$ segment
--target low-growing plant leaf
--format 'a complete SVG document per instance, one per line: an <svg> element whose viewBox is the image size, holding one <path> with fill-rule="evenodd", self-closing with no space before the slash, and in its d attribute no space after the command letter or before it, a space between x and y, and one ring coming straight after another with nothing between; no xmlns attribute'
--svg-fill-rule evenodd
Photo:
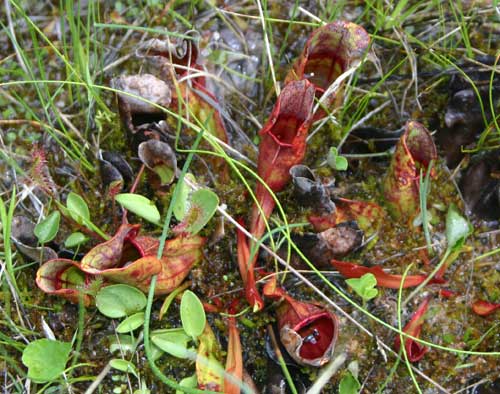
<svg viewBox="0 0 500 394"><path fill-rule="evenodd" d="M138 389L133 392L133 394L151 394L151 392L147 387L143 387L139 389Z"/></svg>
<svg viewBox="0 0 500 394"><path fill-rule="evenodd" d="M195 178L191 173L187 173L182 181L175 186L180 189L177 195L176 201L174 202L173 211L175 217L178 221L182 221L188 209L189 204L188 199L189 201L189 195L192 190L188 183L187 184L186 179L189 179L192 183L196 182Z"/></svg>
<svg viewBox="0 0 500 394"><path fill-rule="evenodd" d="M43 338L32 342L23 350L22 360L23 364L28 367L28 377L34 381L40 383L48 382L54 380L64 371L72 345L68 343Z"/></svg>
<svg viewBox="0 0 500 394"><path fill-rule="evenodd" d="M36 225L34 229L34 233L40 243L44 244L53 240L57 234L59 229L60 219L60 215L59 211L54 211L42 221Z"/></svg>
<svg viewBox="0 0 500 394"><path fill-rule="evenodd" d="M187 335L196 338L201 335L205 327L206 321L205 311L201 302L194 292L187 290L183 294L181 301L180 312L181 319L183 328Z"/></svg>
<svg viewBox="0 0 500 394"><path fill-rule="evenodd" d="M125 316L129 316L143 309L146 305L147 301L145 295L139 290L131 286L123 284L117 284L102 288L96 295L96 305L100 312L106 316L112 318L120 318Z"/></svg>
<svg viewBox="0 0 500 394"><path fill-rule="evenodd" d="M68 248L73 248L83 244L88 241L88 237L83 234L83 233L79 232L75 232L71 234L70 234L64 243L64 246Z"/></svg>
<svg viewBox="0 0 500 394"><path fill-rule="evenodd" d="M189 233L192 235L196 235L208 222L211 219L215 212L219 203L218 196L210 190L206 189L199 189L191 194L189 201L189 207L181 223L176 227L175 231L179 233Z"/></svg>
<svg viewBox="0 0 500 394"><path fill-rule="evenodd" d="M189 357L192 351L188 349L188 344L190 337L185 333L183 329L173 329L171 330L162 330L162 332L153 334L151 337L152 342L160 349L165 352L175 357L184 359Z"/></svg>
<svg viewBox="0 0 500 394"><path fill-rule="evenodd" d="M123 372L130 373L132 373L135 377L139 378L135 367L134 364L126 360L120 359L113 359L109 361L109 365L113 368Z"/></svg>
<svg viewBox="0 0 500 394"><path fill-rule="evenodd" d="M448 210L446 220L446 235L448 247L449 250L460 248L463 244L466 238L470 233L472 231L470 223L463 217L459 214L458 210L454 204L451 204Z"/></svg>
<svg viewBox="0 0 500 394"><path fill-rule="evenodd" d="M196 388L197 386L197 377L195 373L194 375L190 376L183 379L179 382L179 385L188 388ZM184 394L185 392L181 390L176 390L176 394Z"/></svg>
<svg viewBox="0 0 500 394"><path fill-rule="evenodd" d="M358 394L360 387L361 389L361 385L357 378L349 371L347 371L347 372L342 378L339 385L339 394Z"/></svg>
<svg viewBox="0 0 500 394"><path fill-rule="evenodd" d="M365 302L370 300L374 298L378 295L378 291L375 287L377 284L377 280L375 276L371 273L366 273L359 278L355 278L347 279L346 282Z"/></svg>
<svg viewBox="0 0 500 394"><path fill-rule="evenodd" d="M116 332L121 333L127 333L133 331L143 325L144 321L144 312L138 312L128 317L119 324L116 328Z"/></svg>
<svg viewBox="0 0 500 394"><path fill-rule="evenodd" d="M336 147L331 147L329 153L328 152L327 162L329 166L336 170L340 171L344 171L347 170L348 166L348 162L346 158L340 155L339 155L338 151Z"/></svg>
<svg viewBox="0 0 500 394"><path fill-rule="evenodd" d="M141 217L150 222L155 224L159 224L161 216L155 204L150 200L142 195L130 193L124 193L116 195L115 200L126 209Z"/></svg>
<svg viewBox="0 0 500 394"><path fill-rule="evenodd" d="M70 192L67 198L66 204L68 211L69 215L79 224L83 224L84 220L90 221L90 214L88 206L84 199L79 195L73 192Z"/></svg>
<svg viewBox="0 0 500 394"><path fill-rule="evenodd" d="M109 342L109 351L112 353L116 352L125 353L133 353L137 346L136 340L130 335L115 335L117 334L106 337Z"/></svg>

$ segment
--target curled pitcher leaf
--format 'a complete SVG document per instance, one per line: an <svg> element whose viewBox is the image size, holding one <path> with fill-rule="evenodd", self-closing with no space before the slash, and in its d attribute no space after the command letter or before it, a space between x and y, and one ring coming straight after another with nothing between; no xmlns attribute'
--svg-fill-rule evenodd
<svg viewBox="0 0 500 394"><path fill-rule="evenodd" d="M332 266L338 270L340 274L347 278L359 278L368 273L372 273L377 280L377 286L395 289L413 287L417 286L426 280L427 276L425 275L407 275L402 284L403 277L402 275L388 274L379 266L367 267L353 263L335 260L331 261ZM447 282L443 279L434 277L428 284L441 284Z"/></svg>
<svg viewBox="0 0 500 394"><path fill-rule="evenodd" d="M258 173L273 192L281 191L290 180L290 169L295 165L301 163L304 157L306 146L306 139L311 122L311 114L314 97L314 87L306 80L289 82L282 91L268 120L259 133L262 138L259 146ZM258 191L257 197L261 196Z"/></svg>
<svg viewBox="0 0 500 394"><path fill-rule="evenodd" d="M224 392L224 368L219 360L220 360L220 351L218 342L209 324L206 324L203 333L198 337L199 343L196 360L196 374L198 382L198 388L205 390L217 391Z"/></svg>
<svg viewBox="0 0 500 394"><path fill-rule="evenodd" d="M88 274L83 271L78 263L74 261L66 259L52 259L43 264L38 270L36 276L36 283L39 288L47 294L57 295L77 304L82 296L84 304L88 306L93 302L92 297L84 291L88 284L93 280L93 276Z"/></svg>
<svg viewBox="0 0 500 394"><path fill-rule="evenodd" d="M142 248L134 241L138 234L141 225L122 224L119 228L115 235L107 241L99 244L90 250L81 261L82 267L86 272L97 274L106 269L119 267L144 255Z"/></svg>
<svg viewBox="0 0 500 394"><path fill-rule="evenodd" d="M426 298L420 305L416 311L415 311L410 320L403 329L403 332L416 338L419 338L427 309L431 298ZM429 349L411 338L403 338L406 353L409 361L412 362L417 362L422 358ZM400 336L397 336L394 344L396 351L399 351L401 344Z"/></svg>
<svg viewBox="0 0 500 394"><path fill-rule="evenodd" d="M367 51L370 41L368 33L360 26L348 21L336 21L319 28L312 32L300 56L287 76L286 81L307 79L313 84L318 98L323 94L338 77L352 67L357 67ZM326 110L339 103L341 96L338 91L332 93L323 104L324 110L317 111L314 121L320 119L326 115Z"/></svg>
<svg viewBox="0 0 500 394"><path fill-rule="evenodd" d="M148 239L144 237L137 237L140 227L139 225L123 224L111 239L95 246L83 258L81 264L82 270L88 273L101 276L112 282L128 284L139 287L153 275L160 273L162 266L161 261L152 255L146 257L145 248L149 246ZM145 240L144 246L140 243Z"/></svg>
<svg viewBox="0 0 500 394"><path fill-rule="evenodd" d="M299 364L319 367L328 362L331 358L338 335L339 327L339 321L335 314L323 307L312 303L303 302L296 300L285 292L285 291L277 286L277 282L275 276L265 284L263 295L282 301L277 310L278 327L280 334L280 340L292 358Z"/></svg>
<svg viewBox="0 0 500 394"><path fill-rule="evenodd" d="M384 194L391 214L396 218L410 218L417 213L419 206L419 190L420 170L426 171L431 161L437 159L437 151L431 135L427 129L421 124L415 121L410 121L406 124L404 133L401 137L397 145L384 181Z"/></svg>
<svg viewBox="0 0 500 394"><path fill-rule="evenodd" d="M289 82L282 91L267 122L259 132L262 137L259 148L258 167L258 174L268 187L274 192L281 191L291 179L290 172L291 167L302 162L305 153L307 133L311 124L311 114L314 97L314 87L306 80ZM270 193L262 183L258 181L255 195L259 204L253 206L251 220L250 231L256 238L260 238L264 233L266 221L274 209L275 203ZM255 310L260 310L263 306L263 302L258 293L253 276L256 257L250 258L249 254L238 250L238 257L246 256L239 260L240 271L243 278L247 278L245 285L248 300ZM238 248L248 249L247 241L243 238L238 240Z"/></svg>

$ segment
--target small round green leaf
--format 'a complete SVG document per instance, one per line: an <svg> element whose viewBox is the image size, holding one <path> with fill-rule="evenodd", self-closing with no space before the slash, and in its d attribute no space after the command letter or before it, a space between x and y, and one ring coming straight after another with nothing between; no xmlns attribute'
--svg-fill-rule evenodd
<svg viewBox="0 0 500 394"><path fill-rule="evenodd" d="M361 389L361 385L356 377L349 371L347 371L347 372L342 378L339 385L339 394L358 394L360 387Z"/></svg>
<svg viewBox="0 0 500 394"><path fill-rule="evenodd" d="M147 301L145 295L139 290L131 286L123 284L117 284L102 288L96 295L96 305L100 312L104 315L111 318L119 318L131 315L143 309L146 305Z"/></svg>
<svg viewBox="0 0 500 394"><path fill-rule="evenodd" d="M346 158L338 154L338 151L336 147L331 147L329 153L328 152L327 162L330 166L331 167L336 170L343 171L347 170L348 166L348 162Z"/></svg>
<svg viewBox="0 0 500 394"><path fill-rule="evenodd" d="M116 331L119 333L127 333L133 331L143 325L144 321L144 312L138 312L128 317L124 320L117 326Z"/></svg>
<svg viewBox="0 0 500 394"><path fill-rule="evenodd" d="M183 294L181 301L180 312L181 319L183 328L187 335L196 338L204 331L206 320L205 312L202 304L196 294L189 290L186 290Z"/></svg>
<svg viewBox="0 0 500 394"><path fill-rule="evenodd" d="M177 197L173 204L173 212L175 217L178 221L182 221L188 209L188 205L189 194L191 193L192 189L186 181L186 179L191 181L192 183L196 183L195 177L191 173L187 173L184 177L183 181L178 183L175 187L180 189L177 193Z"/></svg>
<svg viewBox="0 0 500 394"><path fill-rule="evenodd" d="M378 295L378 291L375 287L377 284L377 280L375 276L371 273L367 273L359 278L355 278L347 279L346 282L365 302L370 300L374 298Z"/></svg>
<svg viewBox="0 0 500 394"><path fill-rule="evenodd" d="M45 339L40 339L32 342L24 349L22 357L23 364L28 367L28 377L34 381L39 383L48 382L54 380L64 371L71 349L71 344L55 340Z"/></svg>
<svg viewBox="0 0 500 394"><path fill-rule="evenodd" d="M70 215L77 223L81 224L85 221L90 221L90 214L88 206L84 199L79 195L73 192L70 192L67 198L66 204L68 211Z"/></svg>
<svg viewBox="0 0 500 394"><path fill-rule="evenodd" d="M182 223L178 225L178 228L185 232L195 235L204 227L213 216L219 203L218 196L210 190L206 189L199 189L191 194L189 202L189 207L183 219Z"/></svg>
<svg viewBox="0 0 500 394"><path fill-rule="evenodd" d="M470 223L463 217L459 213L455 205L451 204L448 210L446 220L446 234L448 249L451 250L462 245L466 238L472 231Z"/></svg>
<svg viewBox="0 0 500 394"><path fill-rule="evenodd" d="M83 233L79 232L75 232L71 234L70 234L64 243L65 247L69 248L73 248L83 244L88 241L88 237L83 234Z"/></svg>
<svg viewBox="0 0 500 394"><path fill-rule="evenodd" d="M197 380L197 376L196 374L189 377L187 377L183 379L179 382L179 385L188 388L197 388L197 384L198 384ZM185 392L181 390L176 390L176 394L184 394Z"/></svg>
<svg viewBox="0 0 500 394"><path fill-rule="evenodd" d="M109 361L109 365L113 368L123 372L130 373L131 373L136 377L138 377L138 375L135 367L134 364L126 360L120 359L113 359Z"/></svg>
<svg viewBox="0 0 500 394"><path fill-rule="evenodd" d="M165 352L176 357L181 358L189 358L191 351L187 348L190 337L186 335L183 329L173 329L171 330L163 330L159 333L154 333L151 337L152 342L160 349Z"/></svg>
<svg viewBox="0 0 500 394"><path fill-rule="evenodd" d="M35 226L34 231L35 236L36 236L41 244L43 244L52 241L56 236L59 229L60 219L60 215L59 211L54 211L48 216L43 220Z"/></svg>
<svg viewBox="0 0 500 394"><path fill-rule="evenodd" d="M117 334L106 337L109 342L109 350L111 353L120 352L121 354L126 353L132 353L136 350L137 344L135 339L130 335L118 335Z"/></svg>
<svg viewBox="0 0 500 394"><path fill-rule="evenodd" d="M121 206L139 216L152 223L159 225L161 217L159 212L155 204L150 200L142 195L130 193L124 193L116 195L115 199Z"/></svg>

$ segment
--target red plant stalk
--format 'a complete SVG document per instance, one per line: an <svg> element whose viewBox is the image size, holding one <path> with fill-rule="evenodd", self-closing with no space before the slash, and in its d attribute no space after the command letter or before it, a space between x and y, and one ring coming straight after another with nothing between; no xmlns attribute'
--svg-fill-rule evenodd
<svg viewBox="0 0 500 394"><path fill-rule="evenodd" d="M282 301L277 310L277 316L280 339L290 356L299 364L319 367L328 362L331 358L338 335L339 327L339 321L335 314L320 305L299 301L287 294L285 290L277 286L276 276L274 277L265 284L263 294L267 297Z"/></svg>
<svg viewBox="0 0 500 394"><path fill-rule="evenodd" d="M307 133L311 124L311 114L314 98L314 86L306 80L289 82L283 89L267 122L260 132L262 139L259 147L258 168L258 174L273 193L279 192L286 186L290 179L289 171L292 166L300 163L303 159L305 154ZM255 311L262 310L264 303L257 290L255 282L254 269L257 258L257 252L251 259L249 245L243 234L238 231L238 256L240 272L245 284L246 298ZM266 222L274 208L275 202L271 194L260 181L256 188L256 196L258 204L253 207L250 227L250 231L255 238L260 239L265 232Z"/></svg>
<svg viewBox="0 0 500 394"><path fill-rule="evenodd" d="M407 275L401 287L401 283L404 277L401 275L387 274L380 266L368 267L362 266L354 263L338 261L339 260L332 260L331 263L344 277L351 278L359 278L367 273L371 273L377 278L377 286L395 289L413 287L417 286L426 280L427 276L425 275ZM436 283L441 284L447 282L443 279L439 278L433 278L428 284L434 284Z"/></svg>
<svg viewBox="0 0 500 394"><path fill-rule="evenodd" d="M492 303L482 300L476 300L472 305L472 309L475 314L482 316L487 316L493 313L498 309L500 309L500 303Z"/></svg>
<svg viewBox="0 0 500 394"><path fill-rule="evenodd" d="M426 298L420 305L416 311L415 311L410 320L403 329L403 332L416 338L419 338L424 320L424 316L428 308L430 298ZM404 344L408 359L411 362L417 362L422 358L429 349L411 338L404 337ZM394 348L399 351L401 343L400 336L395 338Z"/></svg>
<svg viewBox="0 0 500 394"><path fill-rule="evenodd" d="M235 316L229 316L227 321L229 337L227 354L226 365L225 369L226 373L224 380L224 394L240 394L240 387L243 377L243 366L242 349L239 332L237 325ZM235 309L232 305L229 310L230 315L235 315Z"/></svg>

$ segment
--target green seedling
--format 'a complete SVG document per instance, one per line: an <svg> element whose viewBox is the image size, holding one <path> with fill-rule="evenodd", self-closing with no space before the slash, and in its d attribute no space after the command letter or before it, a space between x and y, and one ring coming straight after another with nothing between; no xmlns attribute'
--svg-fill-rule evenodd
<svg viewBox="0 0 500 394"><path fill-rule="evenodd" d="M144 309L146 305L146 297L141 291L131 286L123 284L117 284L102 288L96 295L96 305L100 312L104 315L111 318L119 318L131 315Z"/></svg>
<svg viewBox="0 0 500 394"><path fill-rule="evenodd" d="M73 192L70 192L67 198L66 205L69 214L71 218L79 224L83 225L85 221L90 221L90 212L87 204L83 198L79 195Z"/></svg>
<svg viewBox="0 0 500 394"><path fill-rule="evenodd" d="M196 388L197 386L197 378L196 374L182 379L179 383L179 385L188 388ZM180 390L176 390L176 394L184 394L184 391Z"/></svg>
<svg viewBox="0 0 500 394"><path fill-rule="evenodd" d="M342 378L339 384L339 394L358 394L360 387L361 389L361 385L357 378L349 371L348 370Z"/></svg>
<svg viewBox="0 0 500 394"><path fill-rule="evenodd" d="M194 340L203 333L205 327L206 321L205 311L204 310L203 305L197 296L191 290L186 290L183 294L181 301L180 312L181 319L183 328L187 335L193 338Z"/></svg>
<svg viewBox="0 0 500 394"><path fill-rule="evenodd" d="M145 316L144 312L138 312L123 320L116 328L116 332L121 333L121 334L130 332L135 330L143 325L144 321L144 316Z"/></svg>
<svg viewBox="0 0 500 394"><path fill-rule="evenodd" d="M139 379L135 366L133 363L126 360L120 359L113 359L109 361L109 365L113 368L120 371L133 374L135 377Z"/></svg>
<svg viewBox="0 0 500 394"><path fill-rule="evenodd" d="M118 352L123 353L133 353L137 346L136 338L135 340L131 335L115 335L108 336L109 343L110 343L109 347L109 351L112 353Z"/></svg>
<svg viewBox="0 0 500 394"><path fill-rule="evenodd" d="M64 246L68 248L73 248L81 245L88 241L88 237L83 234L83 233L79 232L75 232L71 234L70 234L64 243Z"/></svg>
<svg viewBox="0 0 500 394"><path fill-rule="evenodd" d="M338 151L336 147L331 147L328 154L327 161L328 165L334 169L339 171L343 171L347 170L348 166L348 162L346 158L343 156L339 155Z"/></svg>
<svg viewBox="0 0 500 394"><path fill-rule="evenodd" d="M355 278L347 279L346 282L355 292L358 295L362 298L364 303L365 303L374 298L378 295L378 290L376 289L377 281L376 277L371 273L367 273L359 278Z"/></svg>
<svg viewBox="0 0 500 394"><path fill-rule="evenodd" d="M157 225L161 225L160 222L161 216L155 204L150 200L142 195L130 193L124 193L116 195L115 200L124 208L150 222Z"/></svg>
<svg viewBox="0 0 500 394"><path fill-rule="evenodd" d="M172 329L157 330L152 333L151 338L152 342L161 350L175 357L184 359L191 358L196 355L196 351L188 349L188 344L191 338L182 328L174 328Z"/></svg>
<svg viewBox="0 0 500 394"><path fill-rule="evenodd" d="M192 184L196 183L195 177L189 173L176 185L177 197L173 203L173 213L175 217L178 221L182 221L188 209L189 194L190 195L192 191L191 187L186 181L187 178Z"/></svg>
<svg viewBox="0 0 500 394"><path fill-rule="evenodd" d="M55 201L61 211L62 214L71 218L77 223L84 226L90 230L94 232L103 238L108 239L109 237L104 233L91 221L90 216L90 212L87 204L83 198L79 195L71 191L68 195L66 202L66 207L57 201Z"/></svg>
<svg viewBox="0 0 500 394"><path fill-rule="evenodd" d="M460 250L463 246L467 237L472 231L472 226L465 218L461 216L457 209L455 205L451 204L449 208L447 213L446 222L446 229L447 249L450 251L455 251Z"/></svg>
<svg viewBox="0 0 500 394"><path fill-rule="evenodd" d="M34 231L35 236L37 237L40 244L44 244L53 240L56 236L59 229L60 219L60 215L59 211L54 211L48 216L43 220L35 226Z"/></svg>
<svg viewBox="0 0 500 394"><path fill-rule="evenodd" d="M28 367L28 377L38 383L50 382L58 378L64 371L71 349L71 344L55 340L45 339L40 339L32 342L24 349L22 357L23 364Z"/></svg>

